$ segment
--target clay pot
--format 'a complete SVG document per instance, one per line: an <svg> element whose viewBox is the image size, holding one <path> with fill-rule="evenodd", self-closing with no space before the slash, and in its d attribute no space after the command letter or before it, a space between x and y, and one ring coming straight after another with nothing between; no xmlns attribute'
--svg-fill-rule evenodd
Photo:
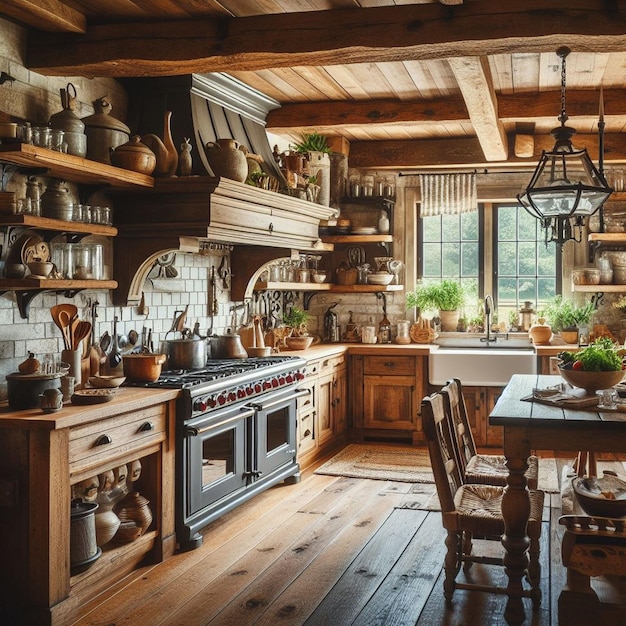
<svg viewBox="0 0 626 626"><path fill-rule="evenodd" d="M155 169L157 161L156 156L150 148L141 142L141 137L134 134L128 142L110 151L111 164L118 167L148 175L151 175Z"/></svg>
<svg viewBox="0 0 626 626"><path fill-rule="evenodd" d="M539 321L539 323L532 325L528 333L534 345L547 345L550 343L552 336L552 330L550 326L542 322L544 321Z"/></svg>
<svg viewBox="0 0 626 626"><path fill-rule="evenodd" d="M154 177L170 177L175 175L178 165L178 154L172 138L171 129L171 111L166 111L164 119L163 139L154 134L148 134L143 136L142 142L150 148L156 154L156 165L154 172Z"/></svg>
<svg viewBox="0 0 626 626"><path fill-rule="evenodd" d="M214 176L227 178L242 182L246 180L248 173L248 165L245 153L240 149L240 145L235 139L220 139L216 142L210 142L206 144L205 150L208 162Z"/></svg>
<svg viewBox="0 0 626 626"><path fill-rule="evenodd" d="M152 522L153 518L152 513L149 507L149 500L144 497L137 492L131 492L119 502L115 510L121 522L133 522L141 529L140 534L143 534L148 528Z"/></svg>

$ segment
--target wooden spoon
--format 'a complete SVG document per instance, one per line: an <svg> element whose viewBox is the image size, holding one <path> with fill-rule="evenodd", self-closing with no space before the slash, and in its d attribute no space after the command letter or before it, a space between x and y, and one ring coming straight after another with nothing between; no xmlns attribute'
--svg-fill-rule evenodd
<svg viewBox="0 0 626 626"><path fill-rule="evenodd" d="M91 322L84 320L77 320L78 322L73 330L73 349L75 350L79 349L80 344L84 339L88 337L91 331Z"/></svg>
<svg viewBox="0 0 626 626"><path fill-rule="evenodd" d="M60 326L63 336L66 351L67 350L72 350L71 331L70 327L72 323L72 319L69 313L65 310L60 310L58 313L58 317Z"/></svg>

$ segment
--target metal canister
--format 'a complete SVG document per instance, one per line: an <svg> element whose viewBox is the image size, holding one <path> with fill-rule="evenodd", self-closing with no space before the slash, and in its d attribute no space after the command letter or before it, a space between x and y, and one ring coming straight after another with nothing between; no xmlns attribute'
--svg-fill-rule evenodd
<svg viewBox="0 0 626 626"><path fill-rule="evenodd" d="M334 343L340 341L340 333L337 314L332 310L336 307L338 303L333 303L327 310L324 316L324 329L323 338L324 342L329 342Z"/></svg>
<svg viewBox="0 0 626 626"><path fill-rule="evenodd" d="M110 148L114 149L130 141L130 130L128 126L109 114L112 106L105 96L93 102L95 113L82 119L85 125L85 133L88 139L87 148L87 158L101 163L111 164L110 155Z"/></svg>

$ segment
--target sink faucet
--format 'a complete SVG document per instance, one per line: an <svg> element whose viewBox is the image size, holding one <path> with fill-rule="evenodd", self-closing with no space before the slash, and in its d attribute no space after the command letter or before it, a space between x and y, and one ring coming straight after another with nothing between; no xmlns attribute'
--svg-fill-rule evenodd
<svg viewBox="0 0 626 626"><path fill-rule="evenodd" d="M497 336L491 337L491 322L494 305L493 299L490 293L485 296L484 305L485 316L486 336L481 338L481 342L486 342L488 346L492 342L497 342Z"/></svg>

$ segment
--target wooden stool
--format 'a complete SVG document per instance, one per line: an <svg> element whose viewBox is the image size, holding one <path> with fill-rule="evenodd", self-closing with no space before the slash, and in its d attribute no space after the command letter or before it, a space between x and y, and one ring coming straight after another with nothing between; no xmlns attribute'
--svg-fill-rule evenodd
<svg viewBox="0 0 626 626"><path fill-rule="evenodd" d="M573 468L578 477L588 476L589 477L597 477L597 465L595 452L579 451Z"/></svg>

